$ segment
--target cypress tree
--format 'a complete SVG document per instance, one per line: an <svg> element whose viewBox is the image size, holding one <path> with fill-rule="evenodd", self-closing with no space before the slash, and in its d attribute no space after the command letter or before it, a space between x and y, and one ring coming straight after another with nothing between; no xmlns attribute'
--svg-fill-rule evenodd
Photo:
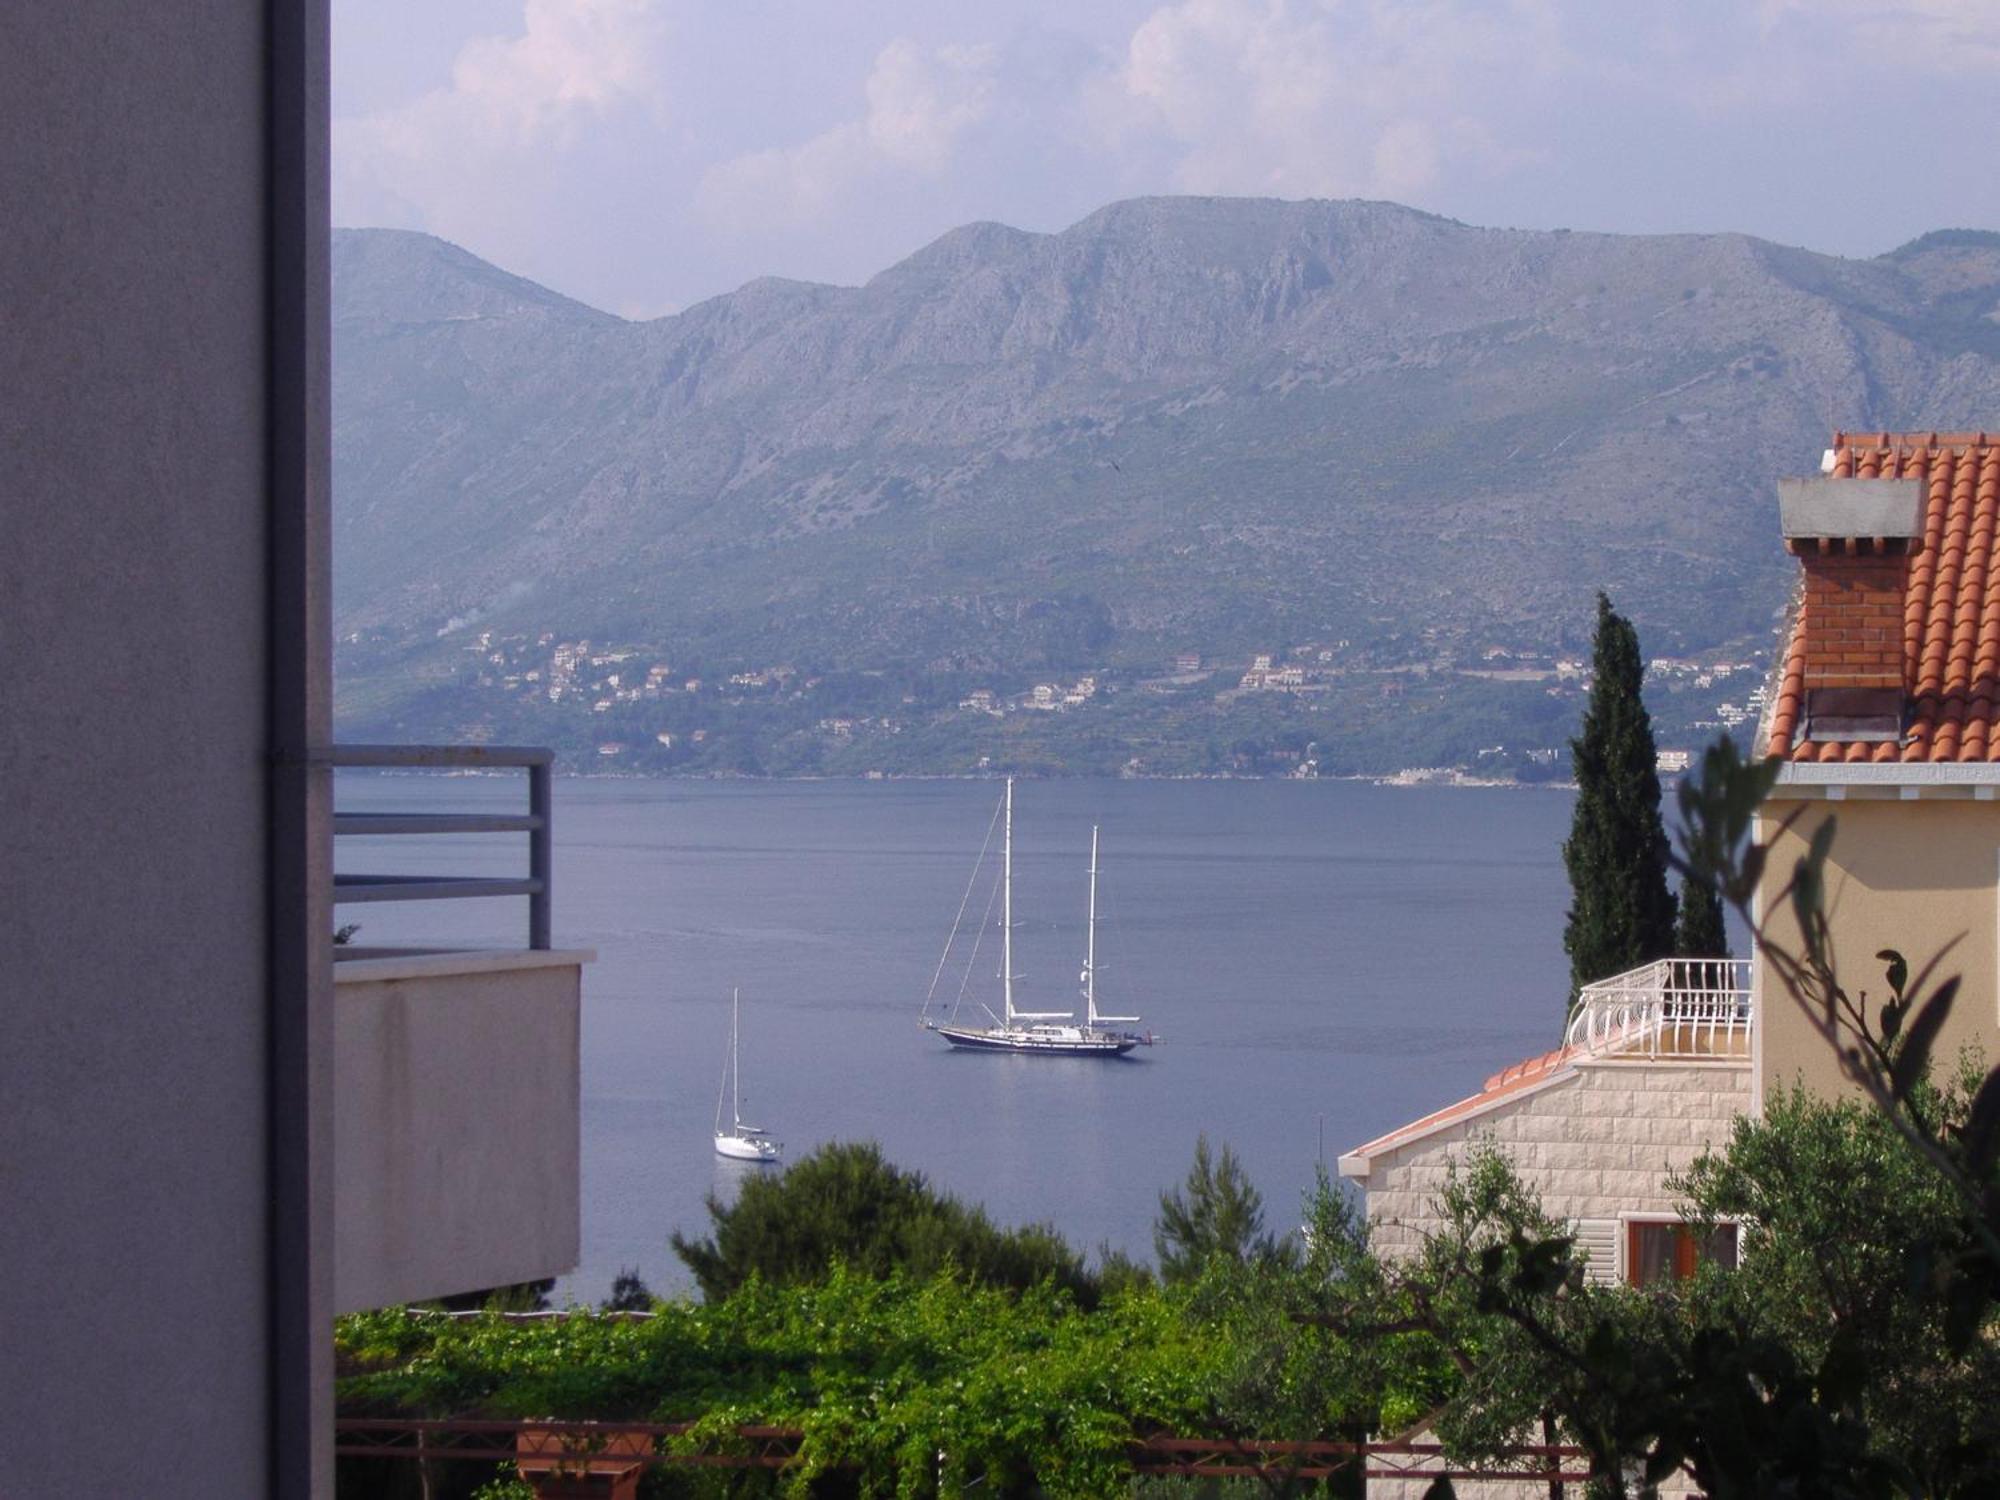
<svg viewBox="0 0 2000 1500"><path fill-rule="evenodd" d="M1668 842L1661 816L1656 746L1642 695L1643 672L1636 631L1600 591L1593 657L1594 680L1580 736L1570 742L1578 791L1571 832L1562 850L1573 894L1563 942L1571 964L1571 1006L1585 984L1673 954L1675 943L1675 901L1667 883Z"/></svg>
<svg viewBox="0 0 2000 1500"><path fill-rule="evenodd" d="M1688 874L1684 876L1679 893L1675 948L1676 957L1727 959L1730 955L1721 899L1713 883Z"/></svg>

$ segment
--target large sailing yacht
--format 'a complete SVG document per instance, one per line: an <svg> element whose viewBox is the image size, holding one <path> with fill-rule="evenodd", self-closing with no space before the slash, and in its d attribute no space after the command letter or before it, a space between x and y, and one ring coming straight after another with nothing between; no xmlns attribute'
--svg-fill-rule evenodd
<svg viewBox="0 0 2000 1500"><path fill-rule="evenodd" d="M1093 827L1088 940L1082 980L1087 1019L1083 1025L1075 1024L1074 1012L1035 1012L1018 1009L1014 999L1012 856L1013 779L1008 778L1004 791L1001 897L1002 962L1000 971L1002 1011L997 1015L982 1002L981 1007L992 1024L984 1027L958 1025L955 1006L950 1020L931 1019L928 997L921 1023L957 1048L1050 1056L1118 1056L1155 1041L1153 1034L1116 1029L1106 1023L1136 1023L1138 1016L1109 1016L1098 1013L1095 1000L1096 946L1095 940L1098 831ZM956 922L945 952L947 960L958 931Z"/></svg>

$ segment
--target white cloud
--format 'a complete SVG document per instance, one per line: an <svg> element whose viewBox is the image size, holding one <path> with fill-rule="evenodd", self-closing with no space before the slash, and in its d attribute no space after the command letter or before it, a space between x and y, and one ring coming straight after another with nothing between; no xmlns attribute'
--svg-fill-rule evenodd
<svg viewBox="0 0 2000 1500"><path fill-rule="evenodd" d="M950 45L927 51L904 39L886 46L877 58L866 87L868 103L866 130L871 145L888 158L929 174L945 168L958 136L986 116L992 101L997 49L990 45Z"/></svg>
<svg viewBox="0 0 2000 1500"><path fill-rule="evenodd" d="M450 92L431 96L432 105L459 109L478 120L481 127L523 142L573 129L579 114L603 110L625 99L643 96L652 81L646 52L657 23L652 0L526 0L523 32L519 37L475 39L465 47L455 62Z"/></svg>
<svg viewBox="0 0 2000 1500"><path fill-rule="evenodd" d="M1892 60L1898 71L1985 72L2000 64L2000 6L1993 0L1763 0L1762 17L1768 31L1794 20L1825 35L1837 34L1861 56Z"/></svg>
<svg viewBox="0 0 2000 1500"><path fill-rule="evenodd" d="M1472 95L1502 83L1518 88L1552 76L1565 62L1551 15L1541 4L1478 5L1457 0L1181 0L1156 10L1138 26L1100 110L1112 134L1130 147L1151 140L1171 151L1174 187L1200 193L1267 193L1282 196L1413 195L1453 168L1504 169L1524 156L1497 139L1473 111Z"/></svg>
<svg viewBox="0 0 2000 1500"><path fill-rule="evenodd" d="M408 63L371 76L361 48L343 54L351 97L401 101L335 119L335 220L428 228L522 273L634 315L693 300L761 273L860 281L951 226L984 218L1053 230L1118 197L1168 192L1387 197L1480 222L1656 229L1732 226L1833 248L1865 250L1940 222L1990 222L1994 194L1963 173L1963 142L1993 135L1996 106L1980 85L2000 67L2000 0L1712 0L1662 7L1568 0L896 0L861 8L747 5L740 0L420 0L342 0L343 13L375 12L364 34ZM1866 212L1802 185L1836 171L1891 185ZM497 11L519 18L504 36L468 37Z"/></svg>
<svg viewBox="0 0 2000 1500"><path fill-rule="evenodd" d="M866 108L861 118L842 122L797 146L746 153L714 165L702 177L697 196L699 210L707 221L732 233L813 226L855 194L887 177L935 178L949 167L960 138L987 117L992 106L999 53L992 45L925 46L898 38L878 52L864 87Z"/></svg>
<svg viewBox="0 0 2000 1500"><path fill-rule="evenodd" d="M865 110L800 143L738 155L707 170L697 195L701 218L715 230L744 237L828 225L978 158L970 143L1005 137L1017 148L1097 179L1108 198L1123 190L1285 195L1416 197L1456 170L1505 171L1532 155L1499 139L1469 97L1482 77L1502 93L1551 76L1565 58L1544 0L1175 0L1141 16L1118 50L1032 80L1013 54L993 45L926 46L898 39L876 54L864 90Z"/></svg>
<svg viewBox="0 0 2000 1500"><path fill-rule="evenodd" d="M395 107L334 121L335 217L339 223L404 222L456 236L474 232L486 222L483 207L522 179L548 170L552 156L571 146L589 123L627 105L659 106L656 62L662 28L657 0L525 0L519 34L471 39L457 53L448 83Z"/></svg>

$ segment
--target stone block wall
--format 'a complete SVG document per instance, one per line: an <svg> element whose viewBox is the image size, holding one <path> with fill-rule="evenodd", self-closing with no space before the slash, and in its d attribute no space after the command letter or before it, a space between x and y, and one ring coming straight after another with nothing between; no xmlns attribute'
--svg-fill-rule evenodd
<svg viewBox="0 0 2000 1500"><path fill-rule="evenodd" d="M1680 1204L1667 1188L1668 1177L1688 1167L1705 1149L1726 1139L1733 1121L1749 1107L1751 1072L1748 1062L1703 1062L1608 1059L1574 1063L1540 1086L1511 1096L1488 1112L1450 1123L1430 1135L1373 1155L1363 1183L1375 1246L1390 1255L1411 1253L1440 1222L1434 1209L1451 1164L1464 1159L1478 1141L1489 1141L1509 1158L1550 1215L1578 1225L1588 1245L1617 1244L1616 1225L1622 1215L1673 1217ZM1606 1278L1616 1274L1616 1266L1600 1264L1593 1253L1593 1273Z"/></svg>
<svg viewBox="0 0 2000 1500"><path fill-rule="evenodd" d="M1547 1213L1575 1224L1597 1278L1609 1280L1620 1274L1621 1215L1674 1217L1680 1202L1667 1188L1667 1179L1728 1137L1734 1120L1750 1107L1750 1063L1605 1059L1571 1064L1540 1085L1504 1098L1494 1108L1372 1157L1363 1182L1374 1243L1387 1254L1409 1254L1441 1223L1434 1207L1452 1162L1462 1161L1480 1141L1489 1141L1511 1159L1522 1180L1537 1192ZM1402 1461L1410 1478L1369 1480L1370 1500L1422 1500L1440 1463L1428 1458ZM1544 1491L1534 1482L1460 1480L1455 1491L1468 1500L1513 1500ZM1662 1496L1690 1496L1697 1492L1683 1473L1661 1487Z"/></svg>

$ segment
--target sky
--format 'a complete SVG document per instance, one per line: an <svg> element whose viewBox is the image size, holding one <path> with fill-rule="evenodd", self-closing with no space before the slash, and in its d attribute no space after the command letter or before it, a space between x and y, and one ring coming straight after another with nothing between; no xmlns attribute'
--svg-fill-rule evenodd
<svg viewBox="0 0 2000 1500"><path fill-rule="evenodd" d="M1874 256L1934 227L2000 228L2000 0L333 0L333 175L335 224L423 229L563 293L629 318L665 315L764 275L858 284L955 226L983 219L1052 232L1119 198L1162 193L1389 199L1480 225L1641 233L1734 230L1842 255Z"/></svg>

